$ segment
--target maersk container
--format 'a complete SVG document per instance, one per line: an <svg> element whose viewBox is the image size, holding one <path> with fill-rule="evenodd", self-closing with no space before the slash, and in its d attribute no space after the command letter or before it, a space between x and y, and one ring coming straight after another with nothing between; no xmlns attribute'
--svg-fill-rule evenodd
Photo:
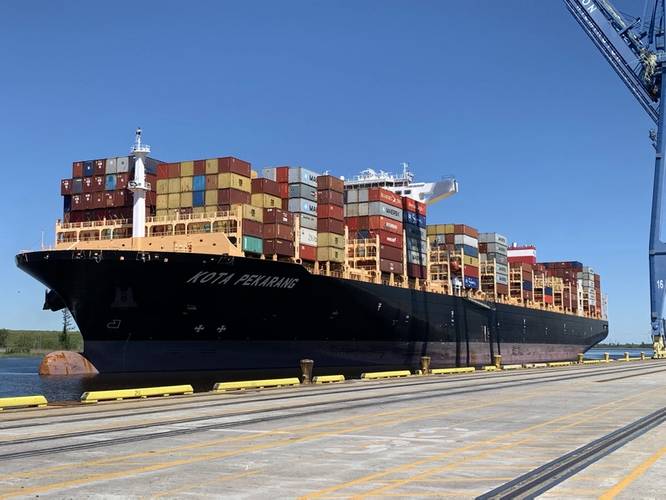
<svg viewBox="0 0 666 500"><path fill-rule="evenodd" d="M289 199L288 204L288 210L293 213L303 213L315 216L316 218L317 210L317 203L301 198L295 198L293 199ZM316 183L316 176L315 181Z"/></svg>
<svg viewBox="0 0 666 500"><path fill-rule="evenodd" d="M116 158L107 158L106 161L106 173L108 174L112 174L117 173L117 163Z"/></svg>
<svg viewBox="0 0 666 500"><path fill-rule="evenodd" d="M125 173L129 172L130 168L130 164L129 157L119 157L117 158L116 159L116 172L119 173Z"/></svg>
<svg viewBox="0 0 666 500"><path fill-rule="evenodd" d="M306 228L302 227L300 230L300 244L311 246L317 246L317 234L316 230Z"/></svg>
<svg viewBox="0 0 666 500"><path fill-rule="evenodd" d="M297 183L291 184L290 182L288 189L289 198L301 198L315 202L317 201L317 188L307 184L301 183Z"/></svg>
<svg viewBox="0 0 666 500"><path fill-rule="evenodd" d="M258 254L263 254L263 241L262 239L250 236L242 236L242 245L243 251Z"/></svg>
<svg viewBox="0 0 666 500"><path fill-rule="evenodd" d="M465 276L463 286L466 288L474 289L478 289L479 287L479 282L478 278L467 276Z"/></svg>
<svg viewBox="0 0 666 500"><path fill-rule="evenodd" d="M116 179L117 179L115 174L110 174L105 176L105 190L108 191L114 191L116 188Z"/></svg>
<svg viewBox="0 0 666 500"><path fill-rule="evenodd" d="M192 194L192 206L195 207L201 207L205 206L205 192L206 191L203 190L199 191L194 191Z"/></svg>
<svg viewBox="0 0 666 500"><path fill-rule="evenodd" d="M391 205L387 204L383 202L369 202L368 205L368 216L384 216L402 222L403 218L402 209L397 208ZM366 215L361 213L360 206L359 208L359 215L361 216Z"/></svg>
<svg viewBox="0 0 666 500"><path fill-rule="evenodd" d="M306 184L312 186L314 186L316 191L318 174L310 170L300 167L295 168L290 168L288 174L288 178L289 184L300 183Z"/></svg>
<svg viewBox="0 0 666 500"><path fill-rule="evenodd" d="M504 246L508 246L508 239L504 236L498 233L492 232L488 232L484 233L480 233L478 238L479 242L486 243L497 243Z"/></svg>
<svg viewBox="0 0 666 500"><path fill-rule="evenodd" d="M311 215L303 213L300 216L300 227L315 230L317 229L317 220L316 216Z"/></svg>
<svg viewBox="0 0 666 500"><path fill-rule="evenodd" d="M84 176L89 177L93 175L94 173L94 166L93 161L85 161L84 164L83 172Z"/></svg>
<svg viewBox="0 0 666 500"><path fill-rule="evenodd" d="M206 189L206 176L204 175L197 175L193 177L192 183L192 187L193 191L205 191Z"/></svg>

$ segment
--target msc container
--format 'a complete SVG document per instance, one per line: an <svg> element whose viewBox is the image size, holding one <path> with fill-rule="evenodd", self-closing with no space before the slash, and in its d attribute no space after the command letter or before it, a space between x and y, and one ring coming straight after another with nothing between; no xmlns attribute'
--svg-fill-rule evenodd
<svg viewBox="0 0 666 500"><path fill-rule="evenodd" d="M247 162L234 157L223 157L218 159L218 171L221 173L233 173L249 178L251 177L251 164Z"/></svg>
<svg viewBox="0 0 666 500"><path fill-rule="evenodd" d="M263 224L263 237L267 239L280 239L284 240L293 241L294 237L292 230L292 226L288 225L271 223L273 224Z"/></svg>
<svg viewBox="0 0 666 500"><path fill-rule="evenodd" d="M289 168L288 175L288 180L289 184L295 184L299 183L306 184L312 186L317 187L317 179L318 175L314 172L310 170L300 167L294 168Z"/></svg>
<svg viewBox="0 0 666 500"><path fill-rule="evenodd" d="M317 246L317 261L344 262L345 250L340 248Z"/></svg>
<svg viewBox="0 0 666 500"><path fill-rule="evenodd" d="M299 255L301 260L306 261L313 261L317 260L317 247L301 244L299 246Z"/></svg>
<svg viewBox="0 0 666 500"><path fill-rule="evenodd" d="M297 198L293 199L289 199L288 204L288 208L290 212L295 213L304 213L316 216L317 212L317 204L309 200L301 198Z"/></svg>
<svg viewBox="0 0 666 500"><path fill-rule="evenodd" d="M262 193L280 197L280 189L278 184L274 181L270 179L262 178L256 178L251 180L251 193L256 194Z"/></svg>
<svg viewBox="0 0 666 500"><path fill-rule="evenodd" d="M292 257L295 255L295 249L293 241L289 241L280 239L264 239L264 255L274 255Z"/></svg>
<svg viewBox="0 0 666 500"><path fill-rule="evenodd" d="M201 207L205 206L205 191L193 191L192 194L192 206L195 207Z"/></svg>
<svg viewBox="0 0 666 500"><path fill-rule="evenodd" d="M205 175L195 175L192 179L192 191L205 191L206 189L206 179Z"/></svg>
<svg viewBox="0 0 666 500"><path fill-rule="evenodd" d="M318 232L327 233L344 234L344 222L341 220L329 218L316 218L316 231Z"/></svg>
<svg viewBox="0 0 666 500"><path fill-rule="evenodd" d="M130 169L130 162L129 157L125 156L124 157L120 157L116 158L116 172L119 173L128 173Z"/></svg>
<svg viewBox="0 0 666 500"><path fill-rule="evenodd" d="M340 207L344 207L344 197L342 193L336 191L325 189L327 190L317 190L317 200L319 204L326 204L335 205Z"/></svg>
<svg viewBox="0 0 666 500"><path fill-rule="evenodd" d="M318 246L345 249L345 239L343 235L332 233L318 233L317 239L318 243Z"/></svg>
<svg viewBox="0 0 666 500"><path fill-rule="evenodd" d="M265 226L259 222L247 219L242 219L242 234L252 236L259 238L263 238L265 233Z"/></svg>
<svg viewBox="0 0 666 500"><path fill-rule="evenodd" d="M301 213L300 216L300 226L309 229L318 230L318 226L319 222L315 216L309 214ZM331 232L337 232L335 231L328 231Z"/></svg>
<svg viewBox="0 0 666 500"><path fill-rule="evenodd" d="M86 161L84 162L83 163L83 174L85 177L89 177L93 175L94 175L94 166L92 161Z"/></svg>
<svg viewBox="0 0 666 500"><path fill-rule="evenodd" d="M402 262L403 258L403 250L399 248L392 246L384 245L380 245L379 254L380 258L386 259L391 261Z"/></svg>
<svg viewBox="0 0 666 500"><path fill-rule="evenodd" d="M242 176L236 173L219 173L218 176L218 188L222 189L226 189L231 188L251 193L251 179L248 177Z"/></svg>
<svg viewBox="0 0 666 500"><path fill-rule="evenodd" d="M266 208L280 208L283 201L279 197L267 194L260 193L258 194L251 194L251 204L257 207Z"/></svg>
<svg viewBox="0 0 666 500"><path fill-rule="evenodd" d="M70 179L62 179L61 182L61 195L71 195L73 191L72 190L72 180Z"/></svg>
<svg viewBox="0 0 666 500"><path fill-rule="evenodd" d="M259 255L263 253L263 241L261 238L250 236L245 236L245 234L242 238L242 248L244 252L254 253Z"/></svg>
<svg viewBox="0 0 666 500"><path fill-rule="evenodd" d="M299 232L300 232L300 238L299 242L309 246L316 247L318 242L317 231L310 229L305 228L301 228Z"/></svg>
<svg viewBox="0 0 666 500"><path fill-rule="evenodd" d="M368 216L383 216L391 218L398 221L402 221L402 209L396 207L388 204L384 202L375 201L368 203ZM359 215L364 215L359 212Z"/></svg>
<svg viewBox="0 0 666 500"><path fill-rule="evenodd" d="M328 190L342 194L344 191L344 181L336 177L329 175L322 175L317 177L317 190Z"/></svg>
<svg viewBox="0 0 666 500"><path fill-rule="evenodd" d="M218 189L218 205L246 204L251 204L251 196L249 192L236 189Z"/></svg>
<svg viewBox="0 0 666 500"><path fill-rule="evenodd" d="M342 207L337 205L323 204L319 203L317 207L317 218L327 218L339 220L341 221L344 220L344 212Z"/></svg>
<svg viewBox="0 0 666 500"><path fill-rule="evenodd" d="M317 190L314 186L303 183L296 183L292 184L288 184L288 198L301 198L309 200L315 202L317 201Z"/></svg>
<svg viewBox="0 0 666 500"><path fill-rule="evenodd" d="M377 230L384 230L398 234L402 234L403 230L403 224L390 218L382 216L369 216L368 219L368 229Z"/></svg>
<svg viewBox="0 0 666 500"><path fill-rule="evenodd" d="M403 264L400 262L396 262L385 259L380 259L380 269L382 272L398 274L403 274Z"/></svg>
<svg viewBox="0 0 666 500"><path fill-rule="evenodd" d="M379 236L379 240L381 245L385 245L390 246L397 248L402 249L403 245L403 239L402 235L387 231L383 230L368 230L368 238L373 239Z"/></svg>

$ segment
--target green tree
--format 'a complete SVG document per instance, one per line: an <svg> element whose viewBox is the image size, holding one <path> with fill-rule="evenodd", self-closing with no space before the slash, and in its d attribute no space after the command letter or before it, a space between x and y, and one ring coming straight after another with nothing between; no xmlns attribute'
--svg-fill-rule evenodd
<svg viewBox="0 0 666 500"><path fill-rule="evenodd" d="M5 329L0 329L0 348L6 348L9 335L9 330Z"/></svg>
<svg viewBox="0 0 666 500"><path fill-rule="evenodd" d="M68 350L70 348L70 344L68 332L72 324L72 320L68 310L63 308L63 321L62 330L60 334L59 339L60 348L64 350Z"/></svg>

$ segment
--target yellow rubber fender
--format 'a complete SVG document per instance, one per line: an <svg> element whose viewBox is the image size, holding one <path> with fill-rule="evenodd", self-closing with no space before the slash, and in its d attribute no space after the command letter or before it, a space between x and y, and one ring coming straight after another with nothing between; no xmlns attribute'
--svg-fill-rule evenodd
<svg viewBox="0 0 666 500"><path fill-rule="evenodd" d="M0 411L7 409L30 407L45 407L48 403L46 399L43 395L29 395L31 396L8 397L4 398L0 398Z"/></svg>
<svg viewBox="0 0 666 500"><path fill-rule="evenodd" d="M271 379L227 382L216 383L213 388L213 391L218 392L237 390L254 389L273 388L287 386L296 386L300 385L300 380L296 377L291 378Z"/></svg>
<svg viewBox="0 0 666 500"><path fill-rule="evenodd" d="M130 399L141 399L149 397L177 395L184 394L193 394L193 389L191 385L178 385L176 386L167 386L146 388L124 389L116 390L94 391L87 392L82 394L81 399L81 403L95 403L99 401L121 400Z"/></svg>

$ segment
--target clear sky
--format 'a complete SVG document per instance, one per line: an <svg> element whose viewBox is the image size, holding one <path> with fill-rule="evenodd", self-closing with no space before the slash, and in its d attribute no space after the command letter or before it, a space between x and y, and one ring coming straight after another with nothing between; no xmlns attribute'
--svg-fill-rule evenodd
<svg viewBox="0 0 666 500"><path fill-rule="evenodd" d="M136 2L42 1L0 2L0 51L3 70L0 82L0 162L2 170L2 237L0 241L0 328L59 328L60 314L41 311L44 288L14 267L15 252L39 248L42 231L53 242L53 225L62 208L58 180L70 175L71 161L127 154L135 127L140 124L156 158L174 161L231 154L250 161L256 170L268 165L289 164L348 176L368 167L399 171L401 162L408 161L420 180L433 180L445 174L456 174L461 193L429 210L430 223L463 223L507 235L510 241L536 244L539 260L579 260L599 271L609 301L610 341L649 340L649 301L647 251L653 155L647 133L652 123L559 1L490 0L442 1L342 1L152 1Z"/></svg>

